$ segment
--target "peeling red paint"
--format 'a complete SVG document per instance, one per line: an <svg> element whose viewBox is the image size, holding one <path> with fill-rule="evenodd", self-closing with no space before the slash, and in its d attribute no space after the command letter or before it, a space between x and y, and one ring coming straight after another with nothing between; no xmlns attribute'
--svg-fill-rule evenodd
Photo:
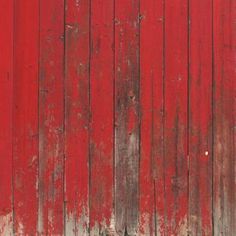
<svg viewBox="0 0 236 236"><path fill-rule="evenodd" d="M0 235L67 235L88 236L181 235L234 235L236 231L235 130L236 105L235 98L236 32L235 28L236 2L231 0L86 0L27 0L23 1L1 0L0 5L0 53Z"/></svg>

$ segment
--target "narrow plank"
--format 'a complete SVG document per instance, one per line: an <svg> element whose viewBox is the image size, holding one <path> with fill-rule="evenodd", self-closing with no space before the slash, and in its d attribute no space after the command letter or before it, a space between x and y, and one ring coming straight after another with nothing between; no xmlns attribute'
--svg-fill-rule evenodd
<svg viewBox="0 0 236 236"><path fill-rule="evenodd" d="M63 183L64 143L63 145L64 127L64 34L64 0L55 0L51 1L43 0L40 3L40 68L39 91L39 200L38 229L39 233L46 235L62 235L64 226L63 209L64 201L63 197L64 193Z"/></svg>
<svg viewBox="0 0 236 236"><path fill-rule="evenodd" d="M115 127L115 211L115 221L117 233L122 236L125 233L129 235L136 235L137 231L138 217L138 211L139 173L139 137L140 133L139 126L139 0L129 1L121 0L115 2Z"/></svg>
<svg viewBox="0 0 236 236"><path fill-rule="evenodd" d="M166 1L165 4L165 122L164 126L165 166L165 186L166 216L166 235L186 235L187 231L187 218L188 212L187 208L188 196L188 181L187 138L187 112L188 76L188 11L187 0L177 0L175 1Z"/></svg>
<svg viewBox="0 0 236 236"><path fill-rule="evenodd" d="M163 235L164 231L164 201L163 154L163 107L164 103L163 90L163 50L164 43L163 39L164 7L164 0L153 0L149 1L141 0L140 3L141 20L140 37L140 69L141 79L140 84L141 120L141 141L140 178L140 193L139 200L140 204L139 231L139 235Z"/></svg>
<svg viewBox="0 0 236 236"><path fill-rule="evenodd" d="M77 1L71 0L66 1L66 23L65 27L66 31L65 40L65 67L66 71L65 92L65 153L66 160L65 165L65 184L66 216L65 235L88 235L89 219L89 54L89 35L89 22L90 2L86 0Z"/></svg>
<svg viewBox="0 0 236 236"><path fill-rule="evenodd" d="M113 0L93 0L91 3L91 53L90 74L91 120L90 126L91 130L90 137L90 219L90 236L107 235L112 235L114 232L114 225L112 221L113 205L113 122L113 107L114 61L114 55L113 51L114 41L114 17L113 15L114 11Z"/></svg>
<svg viewBox="0 0 236 236"><path fill-rule="evenodd" d="M236 2L228 0L216 0L213 7L214 41L213 40L214 48L214 151L213 184L213 201L214 233L216 235L235 235L236 229L236 209L235 205L236 199L236 185L235 142L235 115L236 105L235 94L236 96L235 83L236 73L235 69L236 63L235 59L236 51L236 31L235 27L236 11Z"/></svg>
<svg viewBox="0 0 236 236"><path fill-rule="evenodd" d="M197 1L191 0L189 9L190 17L190 52L189 57L190 64L189 71L190 78L189 85L189 96L190 100L189 105L189 235L212 235L212 85L213 87L212 80L212 0L201 0Z"/></svg>
<svg viewBox="0 0 236 236"><path fill-rule="evenodd" d="M13 110L13 148L14 168L13 172L14 184L14 231L16 235L35 235L37 227L38 197L38 188L37 184L38 180L38 80L39 30L39 0L27 0L25 1L14 1L14 67Z"/></svg>
<svg viewBox="0 0 236 236"><path fill-rule="evenodd" d="M0 86L1 90L0 95L0 140L0 205L0 235L13 235L13 225L12 190L12 149L13 145L12 140L12 126L13 94L13 0L4 0L0 2L0 26L1 30L0 35L0 49L1 53L0 62Z"/></svg>

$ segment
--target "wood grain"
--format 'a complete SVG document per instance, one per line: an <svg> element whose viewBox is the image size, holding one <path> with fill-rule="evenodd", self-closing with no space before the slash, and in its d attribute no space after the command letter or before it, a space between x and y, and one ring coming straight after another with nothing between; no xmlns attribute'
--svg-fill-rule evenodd
<svg viewBox="0 0 236 236"><path fill-rule="evenodd" d="M163 149L163 124L164 92L163 94L164 83L163 79L164 71L164 1L160 0L149 1L141 0L140 3L140 59L140 93L141 113L140 117L141 121L141 135L140 146L141 150L140 163L140 174L139 183L140 187L139 200L140 204L139 215L139 235L163 235L165 226L164 213L165 204L164 195L164 171L163 167L164 162Z"/></svg>
<svg viewBox="0 0 236 236"><path fill-rule="evenodd" d="M90 38L89 19L90 5L89 1L85 0L78 2L71 0L66 1L65 38L65 200L66 204L65 208L65 235L89 235L89 78Z"/></svg>
<svg viewBox="0 0 236 236"><path fill-rule="evenodd" d="M0 6L0 235L133 236L156 235L200 236L217 235L234 236L236 229L236 183L235 146L236 88L235 84L236 48L236 2L231 0L52 0L1 0Z"/></svg>
<svg viewBox="0 0 236 236"><path fill-rule="evenodd" d="M213 43L214 47L214 119L214 147L213 151L214 155L213 178L213 206L214 228L214 235L234 235L236 231L236 209L235 205L236 199L236 188L235 141L235 106L236 102L235 97L236 93L235 88L235 80L236 76L235 67L236 63L235 59L236 51L235 47L236 43L236 31L235 27L236 7L235 1L226 1L218 0L214 2L213 9L214 33L213 35L214 39Z"/></svg>
<svg viewBox="0 0 236 236"><path fill-rule="evenodd" d="M165 4L165 85L164 92L165 100L164 143L165 191L165 199L166 207L165 211L166 217L166 235L185 235L187 231L188 193L188 170L187 147L187 140L188 142L187 132L188 124L187 126L188 82L188 1L178 0L176 1L166 1Z"/></svg>
<svg viewBox="0 0 236 236"><path fill-rule="evenodd" d="M130 1L122 0L115 2L115 210L116 230L119 235L124 235L125 231L129 235L135 235L137 231L138 217L138 202L139 156L140 152L139 147L140 136L139 113L139 0Z"/></svg>
<svg viewBox="0 0 236 236"><path fill-rule="evenodd" d="M50 1L42 0L40 3L40 72L39 89L39 201L38 224L38 230L40 234L53 235L59 235L63 234L64 228L64 183L63 179L64 167L64 0L57 1L57 0Z"/></svg>
<svg viewBox="0 0 236 236"><path fill-rule="evenodd" d="M212 89L213 85L212 72L212 6L212 0L206 1L190 1L189 14L190 23L189 40L190 45L189 58L189 142L189 235L212 235L212 149Z"/></svg>

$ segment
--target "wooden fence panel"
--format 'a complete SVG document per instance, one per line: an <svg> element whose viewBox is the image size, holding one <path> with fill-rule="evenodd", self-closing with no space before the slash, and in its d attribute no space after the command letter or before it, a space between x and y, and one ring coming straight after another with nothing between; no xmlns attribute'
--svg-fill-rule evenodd
<svg viewBox="0 0 236 236"><path fill-rule="evenodd" d="M236 165L235 161L236 91L235 81L236 75L236 1L231 0L49 0L1 0L0 6L0 236L10 235L123 236L163 236L206 236L217 235L236 236Z"/></svg>

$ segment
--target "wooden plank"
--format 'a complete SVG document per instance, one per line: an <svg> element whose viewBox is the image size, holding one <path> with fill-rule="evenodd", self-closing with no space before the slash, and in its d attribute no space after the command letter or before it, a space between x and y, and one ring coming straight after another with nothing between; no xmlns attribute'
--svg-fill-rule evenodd
<svg viewBox="0 0 236 236"><path fill-rule="evenodd" d="M16 235L35 235L37 227L38 197L37 185L38 177L38 63L39 45L38 41L39 35L39 7L38 0L28 0L24 1L14 1L14 76L13 119L13 147L14 168L13 172L14 184L14 231Z"/></svg>
<svg viewBox="0 0 236 236"><path fill-rule="evenodd" d="M91 3L91 53L90 76L91 115L90 132L90 235L98 236L99 235L111 235L115 232L113 221L112 223L113 203L113 122L113 108L114 60L114 55L113 51L114 41L114 17L113 15L114 11L113 0L93 0Z"/></svg>
<svg viewBox="0 0 236 236"><path fill-rule="evenodd" d="M89 49L89 22L90 2L86 0L77 1L71 0L66 1L66 23L65 27L66 31L65 41L66 45L65 50L66 81L65 86L65 143L65 156L66 158L65 177L66 223L65 228L66 230L65 235L88 235L89 219Z"/></svg>
<svg viewBox="0 0 236 236"><path fill-rule="evenodd" d="M115 2L115 127L115 210L116 230L119 235L124 235L125 231L129 235L135 235L137 231L138 217L138 212L139 158L139 137L140 133L139 126L139 0L129 1L121 0Z"/></svg>
<svg viewBox="0 0 236 236"><path fill-rule="evenodd" d="M12 153L13 149L12 136L12 121L13 99L13 0L4 0L0 2L0 30L1 28L0 37L0 49L1 53L0 62L0 90L1 88L0 97L0 142L0 208L0 235L13 235L13 219L12 196Z"/></svg>
<svg viewBox="0 0 236 236"><path fill-rule="evenodd" d="M163 176L164 172L163 165L163 108L164 104L163 89L163 49L164 43L163 39L164 7L164 0L153 0L149 1L141 0L140 3L141 20L140 43L140 67L141 79L140 84L141 120L141 148L140 171L140 193L139 200L140 208L139 212L140 216L139 221L139 235L163 235L165 226L164 221L164 180Z"/></svg>
<svg viewBox="0 0 236 236"><path fill-rule="evenodd" d="M189 40L190 44L190 50L189 59L190 63L189 68L190 75L189 86L189 162L189 231L190 235L212 235L212 85L213 87L212 80L212 0L201 0L197 1L191 0L189 9L190 23L190 36Z"/></svg>
<svg viewBox="0 0 236 236"><path fill-rule="evenodd" d="M235 27L236 9L236 2L228 0L216 0L213 7L214 37L213 46L214 44L214 149L213 184L213 206L214 228L214 235L235 235L236 229L236 209L235 205L236 199L236 188L235 141L235 124L236 99L235 101L236 89L235 83L236 73L235 69L236 63L235 59L236 51L236 31Z"/></svg>
<svg viewBox="0 0 236 236"><path fill-rule="evenodd" d="M64 0L57 1L57 0L50 1L42 0L40 3L40 69L39 92L39 201L38 224L38 229L39 233L49 235L62 235L64 226L63 208L64 202L63 173L64 165L64 146L63 142L64 130Z"/></svg>
<svg viewBox="0 0 236 236"><path fill-rule="evenodd" d="M177 0L175 1L166 1L165 4L165 92L165 120L164 124L165 168L165 186L166 216L166 235L185 235L187 231L188 195L188 177L187 142L187 110L188 78L188 11L187 0Z"/></svg>

